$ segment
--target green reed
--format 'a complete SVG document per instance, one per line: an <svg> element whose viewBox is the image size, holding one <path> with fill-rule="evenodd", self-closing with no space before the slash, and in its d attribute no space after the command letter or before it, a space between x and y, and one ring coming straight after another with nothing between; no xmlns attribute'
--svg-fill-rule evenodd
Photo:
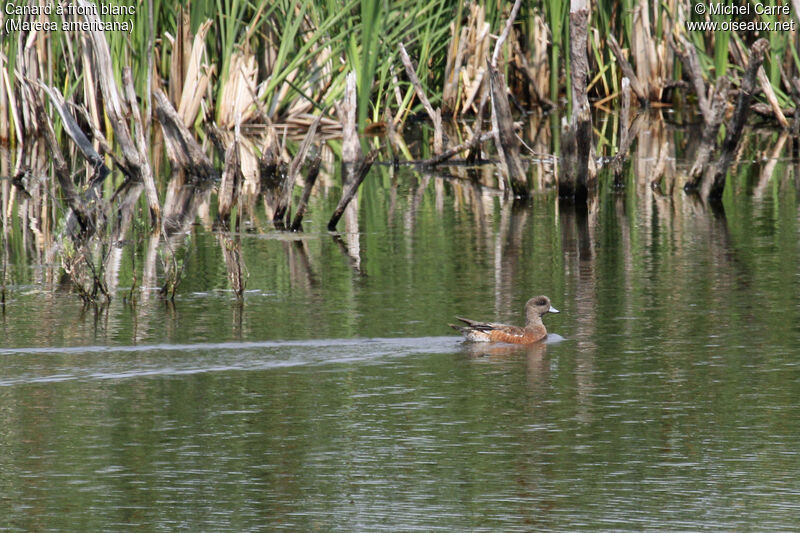
<svg viewBox="0 0 800 533"><path fill-rule="evenodd" d="M546 19L549 25L551 31L552 41L550 52L550 99L554 102L558 100L560 89L561 57L563 51L568 58L568 52L564 47L568 40L569 2L564 0L545 0L545 7Z"/></svg>
<svg viewBox="0 0 800 533"><path fill-rule="evenodd" d="M445 78L447 51L465 23L470 9L457 0L230 0L198 0L188 5L193 32L206 18L214 21L206 40L208 60L217 66L209 92L218 100L229 77L230 60L233 52L253 53L257 63L262 105L280 118L297 100L312 100L316 108L328 107L341 97L347 72L357 73L359 121L362 127L370 120L380 121L387 106L395 113L404 113L413 96L398 58L398 45L403 42L414 62L423 87L434 106L441 101ZM123 66L133 67L136 89L149 115L148 83L153 75L169 84L169 56L173 53L166 36L175 34L179 10L162 0L147 0L138 4L131 34L108 32L106 36L115 64L115 76L119 78ZM590 25L591 78L597 80L591 96L602 98L618 91L620 72L604 43L612 32L623 47L632 50L633 39L638 31L635 14L643 5L637 0L600 0L592 5ZM519 42L531 44L526 32L532 32L534 15L541 12L549 29L549 68L546 75L531 71L531 75L548 76L549 98L558 104L562 96L569 96L569 2L565 0L539 0L525 4L515 28ZM59 88L76 102L83 103L81 43L74 33L58 31L49 33L39 50L43 81ZM711 32L688 32L708 82L739 68L731 51L735 41L745 53L755 35L719 31ZM782 105L792 105L783 80L800 75L795 32L773 32L768 35L771 47L764 69ZM653 41L665 42L679 3L669 0L648 5ZM0 41L1 65L8 73L13 88L20 47L20 35L4 35ZM512 2L475 0L484 10L493 36L500 34ZM761 15L758 20L775 23L789 20L786 15ZM268 49L274 49L274 61L267 67L265 57ZM514 50L504 49L503 59L513 59ZM687 18L698 21L705 19L687 10ZM8 108L1 110L12 122L14 118ZM711 20L723 21L724 16L713 16ZM400 89L400 104L393 94ZM628 57L636 68L637 57ZM401 86L395 88L395 75Z"/></svg>

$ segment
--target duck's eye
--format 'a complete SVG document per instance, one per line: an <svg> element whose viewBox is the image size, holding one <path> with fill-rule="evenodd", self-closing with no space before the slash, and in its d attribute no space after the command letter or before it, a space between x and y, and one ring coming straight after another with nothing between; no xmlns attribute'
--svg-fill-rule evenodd
<svg viewBox="0 0 800 533"><path fill-rule="evenodd" d="M547 305L547 301L545 298L541 298L537 300L536 304L540 306Z"/></svg>

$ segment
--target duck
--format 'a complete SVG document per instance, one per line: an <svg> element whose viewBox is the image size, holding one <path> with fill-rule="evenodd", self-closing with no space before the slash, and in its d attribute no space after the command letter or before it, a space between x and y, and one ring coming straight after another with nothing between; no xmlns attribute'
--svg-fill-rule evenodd
<svg viewBox="0 0 800 533"><path fill-rule="evenodd" d="M459 332L469 341L478 342L497 342L511 344L532 344L547 338L547 332L542 320L542 316L548 313L560 313L551 304L550 299L546 296L537 296L528 300L525 306L526 323L524 327L495 323L481 322L460 317L455 317L466 325L460 325L448 324Z"/></svg>

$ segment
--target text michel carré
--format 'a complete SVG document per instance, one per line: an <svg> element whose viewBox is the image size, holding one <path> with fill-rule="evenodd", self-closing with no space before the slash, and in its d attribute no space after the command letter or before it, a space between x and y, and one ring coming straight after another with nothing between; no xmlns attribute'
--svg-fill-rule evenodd
<svg viewBox="0 0 800 533"><path fill-rule="evenodd" d="M12 2L5 3L4 11L6 15L74 15L119 15L130 16L135 15L136 9L136 5L117 5L101 3L99 7L94 4L87 3L83 5L76 5L70 4L66 5L60 4L54 6L48 2L43 5L17 5Z"/></svg>
<svg viewBox="0 0 800 533"><path fill-rule="evenodd" d="M724 3L708 3L708 15L790 15L790 7L788 3L784 5L767 5L757 2L753 4L747 3L739 5Z"/></svg>

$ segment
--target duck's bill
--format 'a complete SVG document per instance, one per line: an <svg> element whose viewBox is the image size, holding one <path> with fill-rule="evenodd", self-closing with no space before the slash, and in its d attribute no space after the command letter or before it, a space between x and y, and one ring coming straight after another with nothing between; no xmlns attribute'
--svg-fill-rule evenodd
<svg viewBox="0 0 800 533"><path fill-rule="evenodd" d="M548 311L550 313L561 313L557 309L552 306L551 305Z"/></svg>

